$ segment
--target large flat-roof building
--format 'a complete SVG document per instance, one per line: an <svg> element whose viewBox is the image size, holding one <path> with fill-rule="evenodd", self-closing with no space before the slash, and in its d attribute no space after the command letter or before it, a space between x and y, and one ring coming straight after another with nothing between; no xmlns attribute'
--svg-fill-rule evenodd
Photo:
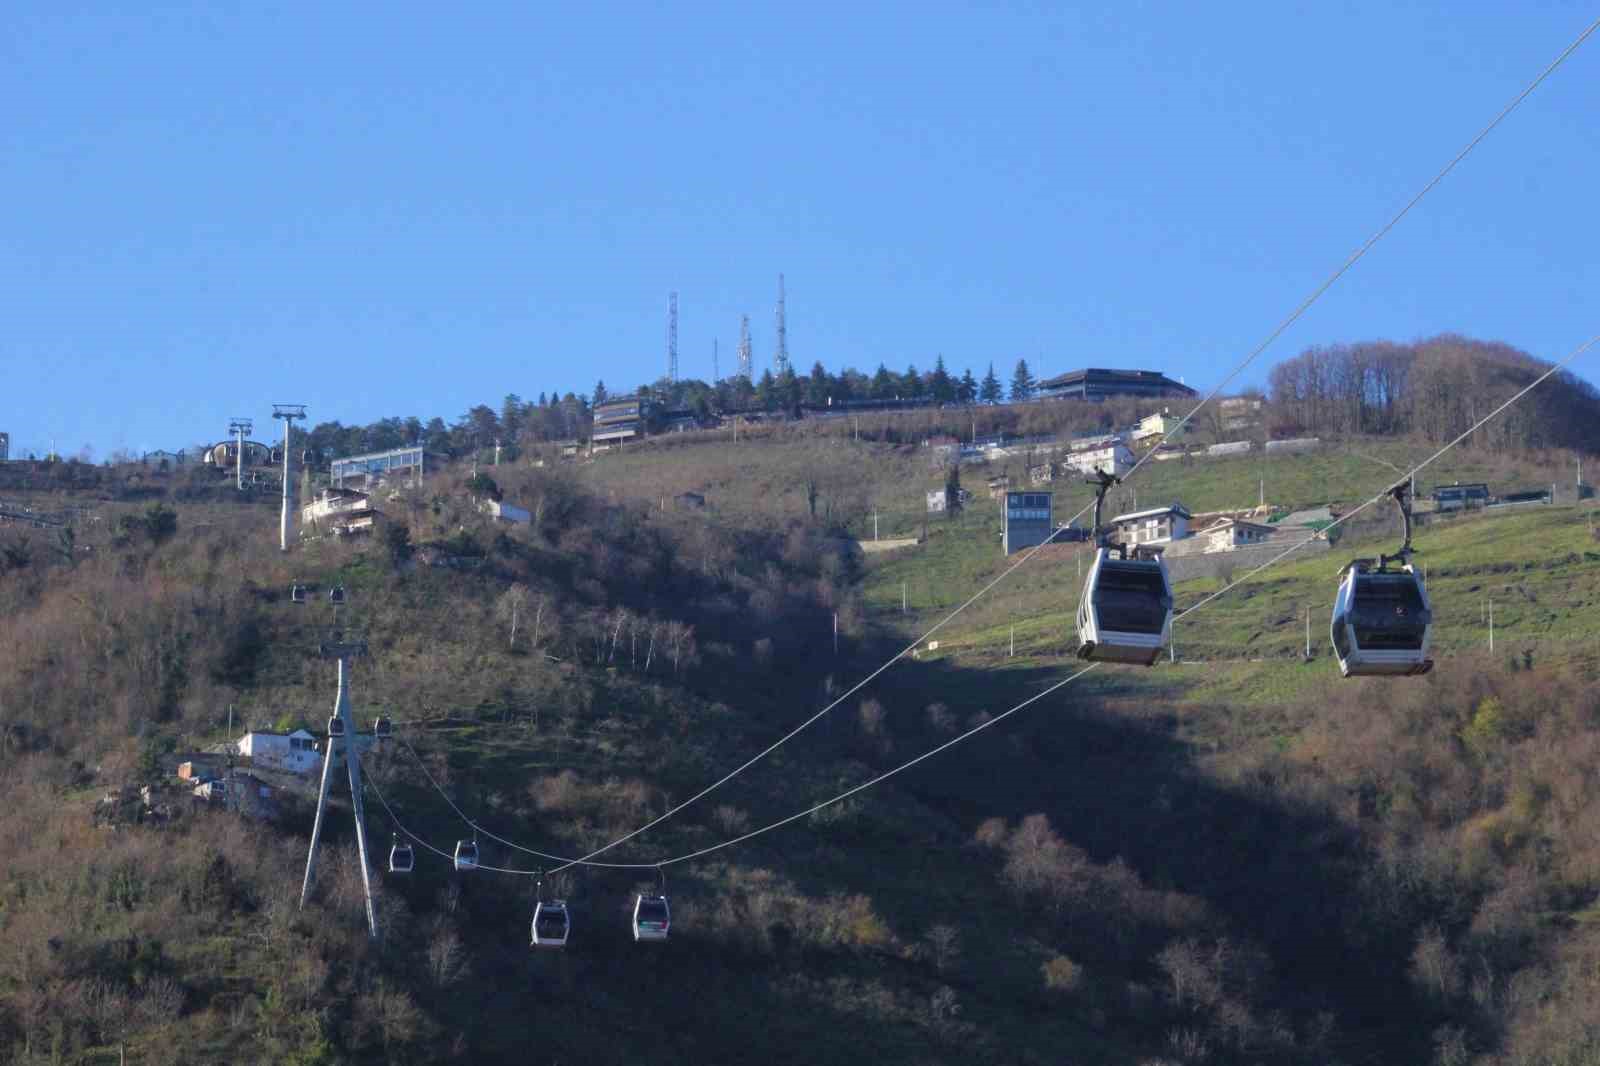
<svg viewBox="0 0 1600 1066"><path fill-rule="evenodd" d="M334 488L346 488L353 482L363 488L371 488L381 481L386 481L396 476L402 476L409 480L420 480L425 473L426 453L421 445L407 447L334 459L330 465L330 485Z"/></svg>
<svg viewBox="0 0 1600 1066"><path fill-rule="evenodd" d="M1125 370L1101 368L1084 368L1039 381L1037 385L1038 395L1044 398L1070 398L1096 400L1119 396L1146 398L1180 398L1198 396L1197 391L1169 378L1162 372L1150 370Z"/></svg>

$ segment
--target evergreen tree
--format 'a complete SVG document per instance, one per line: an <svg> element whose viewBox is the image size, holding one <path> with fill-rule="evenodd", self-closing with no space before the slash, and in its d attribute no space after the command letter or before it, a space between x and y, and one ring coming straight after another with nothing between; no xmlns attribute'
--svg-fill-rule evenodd
<svg viewBox="0 0 1600 1066"><path fill-rule="evenodd" d="M941 354L936 357L936 364L928 379L928 388L933 400L937 403L943 404L953 402L955 398L955 383L949 374Z"/></svg>
<svg viewBox="0 0 1600 1066"><path fill-rule="evenodd" d="M871 381L871 399L891 399L895 396L898 386L898 381L893 373L887 370L886 365L881 362Z"/></svg>
<svg viewBox="0 0 1600 1066"><path fill-rule="evenodd" d="M1010 398L1012 402L1019 402L1028 400L1034 395L1035 387L1035 381L1029 369L1025 359L1019 359L1012 380L1010 390Z"/></svg>
<svg viewBox="0 0 1600 1066"><path fill-rule="evenodd" d="M906 399L915 399L924 395L925 389L922 377L914 364L908 364L907 369L901 379L899 390L900 397Z"/></svg>
<svg viewBox="0 0 1600 1066"><path fill-rule="evenodd" d="M979 387L969 368L964 370L963 374L956 386L956 401L964 405L972 405L978 397Z"/></svg>
<svg viewBox="0 0 1600 1066"><path fill-rule="evenodd" d="M597 405L604 403L608 398L609 394L604 384L603 380L599 380L594 390L594 404Z"/></svg>
<svg viewBox="0 0 1600 1066"><path fill-rule="evenodd" d="M806 402L818 405L826 405L831 391L831 380L821 361L817 361L812 368L806 385L805 396Z"/></svg>
<svg viewBox="0 0 1600 1066"><path fill-rule="evenodd" d="M986 375L978 389L978 397L981 402L988 405L998 404L1003 398L1002 388L991 360Z"/></svg>
<svg viewBox="0 0 1600 1066"><path fill-rule="evenodd" d="M948 464L945 488L946 502L946 519L954 519L960 512L962 507L961 500L960 466L959 459Z"/></svg>
<svg viewBox="0 0 1600 1066"><path fill-rule="evenodd" d="M764 371L755 388L755 399L760 408L771 410L779 403L777 383L769 367Z"/></svg>

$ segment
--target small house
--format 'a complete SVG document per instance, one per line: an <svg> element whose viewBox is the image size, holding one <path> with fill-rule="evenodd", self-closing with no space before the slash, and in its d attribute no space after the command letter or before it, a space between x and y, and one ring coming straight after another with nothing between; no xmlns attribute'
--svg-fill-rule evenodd
<svg viewBox="0 0 1600 1066"><path fill-rule="evenodd" d="M1010 477L1005 474L987 479L988 494L991 499L1004 499L1010 486Z"/></svg>
<svg viewBox="0 0 1600 1066"><path fill-rule="evenodd" d="M1229 551L1262 543L1271 538L1274 532L1273 527L1235 518L1224 518L1196 534L1196 538L1205 542L1203 550L1207 553Z"/></svg>
<svg viewBox="0 0 1600 1066"><path fill-rule="evenodd" d="M1151 509L1120 515L1112 519L1110 525L1113 537L1122 545L1129 546L1165 543L1183 539L1189 536L1188 524L1193 515L1179 503L1175 502L1168 507Z"/></svg>
<svg viewBox="0 0 1600 1066"><path fill-rule="evenodd" d="M1088 476L1098 469L1118 477L1126 475L1135 466L1136 456L1126 444L1117 441L1100 447L1075 451L1068 456L1064 463L1081 474Z"/></svg>
<svg viewBox="0 0 1600 1066"><path fill-rule="evenodd" d="M251 758L255 764L302 774L320 770L322 759L316 748L316 737L304 728L287 734L267 731L251 731L237 742L237 751L240 756Z"/></svg>
<svg viewBox="0 0 1600 1066"><path fill-rule="evenodd" d="M1452 485L1435 487L1431 495L1436 509L1441 512L1485 507L1491 499L1487 483L1464 483L1457 482Z"/></svg>
<svg viewBox="0 0 1600 1066"><path fill-rule="evenodd" d="M531 513L527 510L515 505L490 499L485 499L479 504L479 508L483 513L496 520L508 524L529 524L531 520Z"/></svg>

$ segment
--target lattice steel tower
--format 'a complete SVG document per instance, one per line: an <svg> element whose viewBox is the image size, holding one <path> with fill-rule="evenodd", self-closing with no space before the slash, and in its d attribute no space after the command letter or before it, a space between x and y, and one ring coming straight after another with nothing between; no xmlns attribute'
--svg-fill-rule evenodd
<svg viewBox="0 0 1600 1066"><path fill-rule="evenodd" d="M784 276L780 273L778 281L778 295L776 307L776 347L774 353L774 373L780 376L790 368L786 336L786 326Z"/></svg>
<svg viewBox="0 0 1600 1066"><path fill-rule="evenodd" d="M678 365L678 294L674 291L669 294L669 313L667 331L667 377L670 382L677 382L679 374Z"/></svg>
<svg viewBox="0 0 1600 1066"><path fill-rule="evenodd" d="M749 320L749 315L741 315L740 338L737 351L738 375L743 377L747 381L753 381L753 359Z"/></svg>

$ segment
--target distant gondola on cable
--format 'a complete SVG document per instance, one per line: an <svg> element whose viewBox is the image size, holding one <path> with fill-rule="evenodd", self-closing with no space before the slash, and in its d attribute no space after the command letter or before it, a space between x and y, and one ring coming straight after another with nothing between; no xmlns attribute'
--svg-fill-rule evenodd
<svg viewBox="0 0 1600 1066"><path fill-rule="evenodd" d="M569 911L566 902L562 900L543 901L542 896L542 877L536 884L536 903L530 927L530 946L536 948L564 948L570 932L571 923Z"/></svg>
<svg viewBox="0 0 1600 1066"><path fill-rule="evenodd" d="M1082 591L1077 617L1079 658L1091 661L1154 665L1170 635L1173 596L1166 568L1159 553L1143 553L1135 546L1111 544L1109 536L1100 530L1105 491L1121 480L1098 469L1088 483L1097 487L1092 538L1097 549Z"/></svg>
<svg viewBox="0 0 1600 1066"><path fill-rule="evenodd" d="M458 840L455 848L453 861L455 871L469 871L477 869L479 864L479 849L475 840Z"/></svg>
<svg viewBox="0 0 1600 1066"><path fill-rule="evenodd" d="M346 735L345 724L342 718L335 714L328 719L327 731L329 738L341 738Z"/></svg>
<svg viewBox="0 0 1600 1066"><path fill-rule="evenodd" d="M389 873L398 875L411 873L414 867L414 853L412 847L408 842L402 844L397 837L392 845L389 857Z"/></svg>
<svg viewBox="0 0 1600 1066"><path fill-rule="evenodd" d="M373 734L376 739L386 739L392 736L392 724L390 719L386 716L381 716L376 718L373 724Z"/></svg>
<svg viewBox="0 0 1600 1066"><path fill-rule="evenodd" d="M654 895L641 893L636 898L632 921L633 938L637 942L662 942L668 939L671 921L670 907L666 893L664 877L658 868L657 874L661 879L660 891Z"/></svg>
<svg viewBox="0 0 1600 1066"><path fill-rule="evenodd" d="M1354 559L1342 571L1332 614L1331 636L1342 676L1414 676L1428 673L1435 663L1427 656L1433 622L1430 602L1422 581L1410 562L1412 525L1408 484L1403 482L1388 490L1403 514L1405 539L1398 553L1371 559Z"/></svg>

